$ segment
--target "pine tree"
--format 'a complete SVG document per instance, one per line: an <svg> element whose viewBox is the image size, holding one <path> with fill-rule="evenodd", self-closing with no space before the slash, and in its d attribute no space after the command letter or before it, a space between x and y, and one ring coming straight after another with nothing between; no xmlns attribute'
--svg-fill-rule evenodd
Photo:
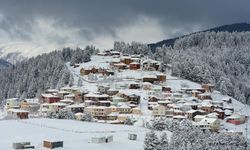
<svg viewBox="0 0 250 150"><path fill-rule="evenodd" d="M159 145L160 143L158 138L156 134L152 129L150 132L146 133L145 139L144 142L144 150L157 150L159 149Z"/></svg>
<svg viewBox="0 0 250 150"><path fill-rule="evenodd" d="M164 131L161 135L160 139L159 150L170 150L170 147L167 135L166 131L165 133Z"/></svg>

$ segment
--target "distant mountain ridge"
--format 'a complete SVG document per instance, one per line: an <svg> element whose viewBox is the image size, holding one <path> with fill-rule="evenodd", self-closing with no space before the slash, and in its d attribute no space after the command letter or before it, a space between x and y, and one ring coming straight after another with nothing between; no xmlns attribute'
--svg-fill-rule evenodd
<svg viewBox="0 0 250 150"><path fill-rule="evenodd" d="M198 31L201 32L211 31L218 32L241 32L250 31L250 23L234 23L236 24L225 25L217 27L202 31ZM154 52L157 47L160 47L164 45L165 44L167 46L173 46L176 40L183 37L193 34L195 33L190 33L191 34L181 36L179 37L168 39L154 43L148 44L148 46L150 46L153 52ZM194 32L196 33L198 32Z"/></svg>

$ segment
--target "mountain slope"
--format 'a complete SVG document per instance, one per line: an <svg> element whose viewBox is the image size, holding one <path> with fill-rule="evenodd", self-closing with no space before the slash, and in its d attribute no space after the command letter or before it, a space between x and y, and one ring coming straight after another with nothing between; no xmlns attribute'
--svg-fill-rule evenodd
<svg viewBox="0 0 250 150"><path fill-rule="evenodd" d="M2 69L10 66L12 65L8 62L2 59L0 59L0 69Z"/></svg>
<svg viewBox="0 0 250 150"><path fill-rule="evenodd" d="M248 23L235 23L237 24L225 25L213 28L207 30L201 31L200 32L208 31L221 32L237 32L250 31L250 24ZM186 36L187 36L189 35L185 35L183 36L182 36L170 39L164 40L156 43L152 43L148 45L151 47L151 48L153 52L155 51L156 47L160 47L164 45L165 44L167 46L173 46L176 40L180 38L182 38ZM191 35L197 33L196 31L195 33L188 34Z"/></svg>

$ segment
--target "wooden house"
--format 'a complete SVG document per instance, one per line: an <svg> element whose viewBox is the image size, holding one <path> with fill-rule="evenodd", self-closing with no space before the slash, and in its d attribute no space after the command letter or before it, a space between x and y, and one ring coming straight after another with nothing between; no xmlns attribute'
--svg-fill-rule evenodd
<svg viewBox="0 0 250 150"><path fill-rule="evenodd" d="M80 71L81 76L87 75L91 73L92 73L92 69L85 68L81 68Z"/></svg>
<svg viewBox="0 0 250 150"><path fill-rule="evenodd" d="M214 88L215 86L211 84L202 84L201 88L202 86L203 90L204 88L206 92L208 92L212 93L214 90Z"/></svg>
<svg viewBox="0 0 250 150"><path fill-rule="evenodd" d="M118 63L114 64L114 67L117 69L126 69L127 67L127 65L126 64L121 62L122 63Z"/></svg>
<svg viewBox="0 0 250 150"><path fill-rule="evenodd" d="M239 125L245 123L246 119L246 117L237 113L235 113L230 116L226 118L226 120L227 122L232 124Z"/></svg>
<svg viewBox="0 0 250 150"><path fill-rule="evenodd" d="M48 89L44 92L47 94L55 94L59 92L57 89Z"/></svg>
<svg viewBox="0 0 250 150"><path fill-rule="evenodd" d="M89 92L85 91L78 90L74 92L75 99L73 100L78 103L82 103L84 100L84 95L85 95Z"/></svg>
<svg viewBox="0 0 250 150"><path fill-rule="evenodd" d="M8 117L13 118L24 119L28 119L29 117L29 111L18 109L8 109L7 113Z"/></svg>
<svg viewBox="0 0 250 150"><path fill-rule="evenodd" d="M56 103L51 103L49 107L51 111L58 111L66 107L67 106L69 105L64 103L58 102L54 102Z"/></svg>
<svg viewBox="0 0 250 150"><path fill-rule="evenodd" d="M146 75L148 76L144 76L142 79L143 82L148 82L153 84L156 80L157 82L157 77L153 75Z"/></svg>
<svg viewBox="0 0 250 150"><path fill-rule="evenodd" d="M200 111L198 110L194 110L192 109L186 112L187 117L189 120L193 120L194 122L194 117L198 115L202 115L204 114Z"/></svg>
<svg viewBox="0 0 250 150"><path fill-rule="evenodd" d="M25 99L20 102L20 107L21 109L26 110L30 112L35 112L39 110L40 106L39 99L35 98L33 99Z"/></svg>
<svg viewBox="0 0 250 150"><path fill-rule="evenodd" d="M140 63L136 62L133 62L129 64L129 69L132 70L136 70L140 69Z"/></svg>
<svg viewBox="0 0 250 150"><path fill-rule="evenodd" d="M110 99L109 95L105 94L97 94L93 93L89 93L85 95L84 96L84 100L88 100L99 101L106 101Z"/></svg>
<svg viewBox="0 0 250 150"><path fill-rule="evenodd" d="M209 93L205 92L205 93L198 94L198 98L201 100L208 100L208 99L212 100L211 93Z"/></svg>
<svg viewBox="0 0 250 150"><path fill-rule="evenodd" d="M132 63L132 61L131 57L121 57L120 61L122 62L120 63L123 63L127 65L130 65L128 64Z"/></svg>
<svg viewBox="0 0 250 150"><path fill-rule="evenodd" d="M223 119L225 118L225 113L222 109L218 108L213 111L218 114L218 118Z"/></svg>
<svg viewBox="0 0 250 150"><path fill-rule="evenodd" d="M44 103L53 103L58 102L62 99L58 96L57 96L50 94L41 94L41 101Z"/></svg>
<svg viewBox="0 0 250 150"><path fill-rule="evenodd" d="M141 88L140 83L135 82L131 82L130 84L129 82L129 89L140 89Z"/></svg>
<svg viewBox="0 0 250 150"><path fill-rule="evenodd" d="M164 74L157 74L156 77L157 77L157 81L161 82L165 82L166 80L166 75Z"/></svg>
<svg viewBox="0 0 250 150"><path fill-rule="evenodd" d="M173 92L171 91L171 87L166 86L162 86L162 92L169 93Z"/></svg>
<svg viewBox="0 0 250 150"><path fill-rule="evenodd" d="M158 71L160 68L160 63L157 61L151 59L147 59L149 60L146 60L142 62L142 66L143 70L156 71Z"/></svg>
<svg viewBox="0 0 250 150"><path fill-rule="evenodd" d="M59 95L60 99L64 99L66 95L68 95L72 93L68 91L59 91L57 94L58 97ZM74 95L73 96L74 98Z"/></svg>
<svg viewBox="0 0 250 150"><path fill-rule="evenodd" d="M63 147L63 141L50 141L47 140L43 141L43 147L51 149L62 147Z"/></svg>

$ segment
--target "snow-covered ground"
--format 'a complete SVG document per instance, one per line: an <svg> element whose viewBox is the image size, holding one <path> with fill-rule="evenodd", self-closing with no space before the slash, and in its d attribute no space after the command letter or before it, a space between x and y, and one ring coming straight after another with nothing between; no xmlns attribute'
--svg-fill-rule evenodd
<svg viewBox="0 0 250 150"><path fill-rule="evenodd" d="M38 150L42 149L42 140L53 140L51 141L59 140L64 140L64 146L63 150L76 150L80 149L93 150L108 150L112 149L127 150L143 150L143 143L145 135L147 129L141 127L120 125L115 125L96 123L83 122L70 120L41 119L30 119L26 120L4 120L0 121L0 150L8 150L12 149L12 142L21 142L30 141ZM91 143L91 138L94 137L108 136L113 134L114 141L110 143L105 143L99 144ZM138 135L138 139L135 141L128 140L128 133L134 133Z"/></svg>

